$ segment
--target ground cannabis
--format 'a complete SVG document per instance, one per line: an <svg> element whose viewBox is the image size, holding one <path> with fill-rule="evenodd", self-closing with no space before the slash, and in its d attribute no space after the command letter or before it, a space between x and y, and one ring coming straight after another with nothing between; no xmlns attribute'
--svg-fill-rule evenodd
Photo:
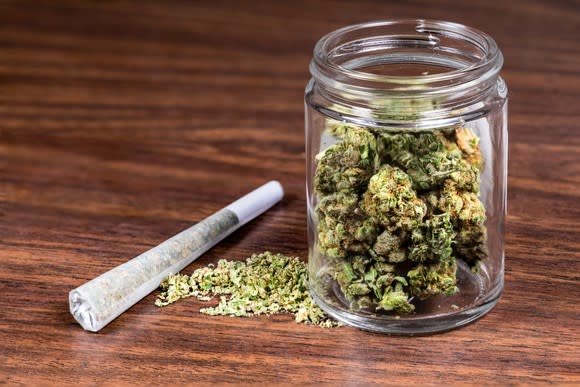
<svg viewBox="0 0 580 387"><path fill-rule="evenodd" d="M409 313L414 310L413 299L424 299L441 294L450 295L459 291L456 282L457 259L462 259L476 271L480 260L487 256L486 244L485 209L478 197L480 180L483 163L478 137L467 127L458 127L430 132L411 133L407 132L392 133L382 132L330 120L327 129L339 141L318 154L314 185L319 200L316 208L318 249L330 260L330 265L322 275L329 275L336 281L352 309L370 308L398 313Z"/></svg>
<svg viewBox="0 0 580 387"><path fill-rule="evenodd" d="M254 254L244 262L238 261L219 260L216 266L212 264L195 270L190 276L179 274L171 275L160 284L161 291L155 303L159 307L168 305L182 298L194 296L201 300L208 301L215 296L221 296L218 305L201 309L200 312L211 315L248 316L254 315L282 313L286 312L294 315L296 322L313 324L325 327L332 327L340 325L333 320L329 319L321 309L315 305L309 294L306 265L299 258L266 252L259 254Z"/></svg>

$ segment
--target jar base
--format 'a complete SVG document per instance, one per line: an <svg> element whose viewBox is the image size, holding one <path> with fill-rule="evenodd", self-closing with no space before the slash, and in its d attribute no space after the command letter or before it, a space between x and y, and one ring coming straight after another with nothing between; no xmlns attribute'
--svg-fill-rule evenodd
<svg viewBox="0 0 580 387"><path fill-rule="evenodd" d="M473 302L460 308L453 304L455 296L439 296L437 302L442 305L437 305L439 311L428 313L417 313L409 315L391 315L371 313L359 313L348 310L342 303L341 297L334 292L334 300L328 300L320 296L311 287L310 294L314 301L322 310L335 319L346 324L363 330L393 335L426 335L448 331L468 324L480 318L490 311L499 301L503 288L503 279L492 288L485 289L478 275L469 275L467 266L463 264L458 267L458 282L464 283L460 287L464 293L477 288L481 291L479 297L475 297ZM425 310L425 306L418 305L417 311ZM431 300L429 307L434 308L433 300Z"/></svg>

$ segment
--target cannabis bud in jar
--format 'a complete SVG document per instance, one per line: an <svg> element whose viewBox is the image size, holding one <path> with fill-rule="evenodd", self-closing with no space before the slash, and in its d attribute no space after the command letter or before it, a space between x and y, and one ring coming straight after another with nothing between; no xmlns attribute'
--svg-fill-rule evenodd
<svg viewBox="0 0 580 387"><path fill-rule="evenodd" d="M479 198L480 174L484 165L477 136L467 127L459 126L426 132L390 132L327 120L327 131L337 141L317 155L314 188L319 200L315 212L317 216L317 249L331 261L327 269L319 274L332 277L352 309L367 309L389 311L400 314L411 313L415 308L413 299L424 300L437 295L451 295L459 291L456 277L457 259L462 259L476 272L480 261L487 256L486 244L485 209Z"/></svg>

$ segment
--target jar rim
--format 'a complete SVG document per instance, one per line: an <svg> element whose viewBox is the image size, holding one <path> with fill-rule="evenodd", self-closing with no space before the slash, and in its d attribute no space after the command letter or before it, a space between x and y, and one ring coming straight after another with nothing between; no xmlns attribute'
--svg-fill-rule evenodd
<svg viewBox="0 0 580 387"><path fill-rule="evenodd" d="M343 86L353 90L363 91L372 89L377 90L396 92L408 91L421 86L430 88L433 94L443 92L451 87L471 83L479 79L481 82L497 76L503 63L503 57L494 39L480 30L457 23L437 20L421 19L387 19L350 25L331 32L320 39L316 44L310 70L314 79L328 85ZM358 50L376 50L378 45L390 43L387 37L409 42L436 51L441 37L456 40L475 51L469 55L472 61L453 69L435 74L403 75L376 74L343 65L335 59ZM410 28L406 35L396 34L390 31L400 27ZM374 31L374 35L362 35L356 41L351 38L366 31ZM379 39L374 45L368 44L373 37ZM447 51L454 50L459 53L459 48L448 48ZM383 35L375 34L383 29Z"/></svg>

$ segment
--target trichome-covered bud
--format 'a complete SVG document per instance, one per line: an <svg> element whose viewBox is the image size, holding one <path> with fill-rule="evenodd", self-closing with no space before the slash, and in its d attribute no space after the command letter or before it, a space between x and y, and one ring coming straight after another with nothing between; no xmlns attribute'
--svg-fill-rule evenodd
<svg viewBox="0 0 580 387"><path fill-rule="evenodd" d="M479 262L487 257L489 253L487 247L487 234L485 226L482 224L465 224L460 229L455 240L454 251L458 258L462 258L473 270L477 270Z"/></svg>
<svg viewBox="0 0 580 387"><path fill-rule="evenodd" d="M480 140L473 132L471 129L464 127L460 127L455 129L455 136L457 145L461 150L464 153L466 161L471 165L475 166L479 171L483 170L484 164L483 159L479 145Z"/></svg>
<svg viewBox="0 0 580 387"><path fill-rule="evenodd" d="M320 250L331 258L344 257L351 253L359 254L365 252L375 239L379 231L378 226L375 220L367 215L359 206L358 195L355 193L340 192L322 197L322 198L316 209L318 217L318 242Z"/></svg>
<svg viewBox="0 0 580 387"><path fill-rule="evenodd" d="M394 275L395 268L393 265L379 262L373 263L372 260L364 256L356 256L351 259L335 265L334 274L334 278L340 286L341 290L345 297L349 302L349 307L356 310L372 307L374 303L376 308L401 313L408 313L414 310L414 306L410 303L408 296L403 287L408 285L404 277Z"/></svg>
<svg viewBox="0 0 580 387"><path fill-rule="evenodd" d="M456 225L463 224L472 224L481 225L485 222L486 216L485 209L482 203L476 194L470 191L461 190L454 180L450 179L446 181L442 190L438 205L439 209L449 214L452 220Z"/></svg>
<svg viewBox="0 0 580 387"><path fill-rule="evenodd" d="M345 128L341 135L342 141L329 147L317 156L318 164L315 179L315 190L321 194L330 194L343 191L354 192L364 188L378 167L379 163L376 140L373 134L364 129L352 126Z"/></svg>
<svg viewBox="0 0 580 387"><path fill-rule="evenodd" d="M454 168L448 175L450 179L454 181L458 188L464 190L474 193L478 193L480 189L480 172L477 166L469 163L463 159L459 159L455 164Z"/></svg>
<svg viewBox="0 0 580 387"><path fill-rule="evenodd" d="M479 170L477 165L473 165L462 158L464 155L456 143L447 138L447 134L442 131L432 133L412 134L408 133L390 134L381 134L379 138L380 146L380 153L383 160L401 168L409 175L413 183L413 188L420 191L438 189L446 179L450 178L457 182L462 188L475 192L479 191Z"/></svg>
<svg viewBox="0 0 580 387"><path fill-rule="evenodd" d="M441 294L448 295L454 294L459 290L456 284L456 268L455 259L431 264L420 264L408 272L407 276L409 284L409 292L413 295L418 297L424 299Z"/></svg>
<svg viewBox="0 0 580 387"><path fill-rule="evenodd" d="M381 260L380 256L385 260L391 263L396 263L403 262L407 257L407 251L402 245L402 239L388 230L384 230L377 238L375 243L369 252L374 255L376 260Z"/></svg>
<svg viewBox="0 0 580 387"><path fill-rule="evenodd" d="M412 183L408 175L399 168L385 164L376 174L372 176L369 182L367 190L364 194L361 202L361 206L366 213L378 220L380 225L390 230L402 229L405 230L411 230L425 216L427 209L425 203L418 198L412 187Z"/></svg>
<svg viewBox="0 0 580 387"><path fill-rule="evenodd" d="M412 261L423 263L429 261L448 261L451 257L453 252L452 245L455 236L455 232L449 214L443 213L444 214L434 215L416 228L413 231L411 235L411 244L409 248L409 254L408 258Z"/></svg>
<svg viewBox="0 0 580 387"><path fill-rule="evenodd" d="M413 311L416 308L409 301L409 297L407 293L403 290L403 286L408 286L407 281L402 277L396 277L393 281L395 285L390 287L379 301L377 309L382 309L386 311L395 311L401 313L407 314Z"/></svg>

